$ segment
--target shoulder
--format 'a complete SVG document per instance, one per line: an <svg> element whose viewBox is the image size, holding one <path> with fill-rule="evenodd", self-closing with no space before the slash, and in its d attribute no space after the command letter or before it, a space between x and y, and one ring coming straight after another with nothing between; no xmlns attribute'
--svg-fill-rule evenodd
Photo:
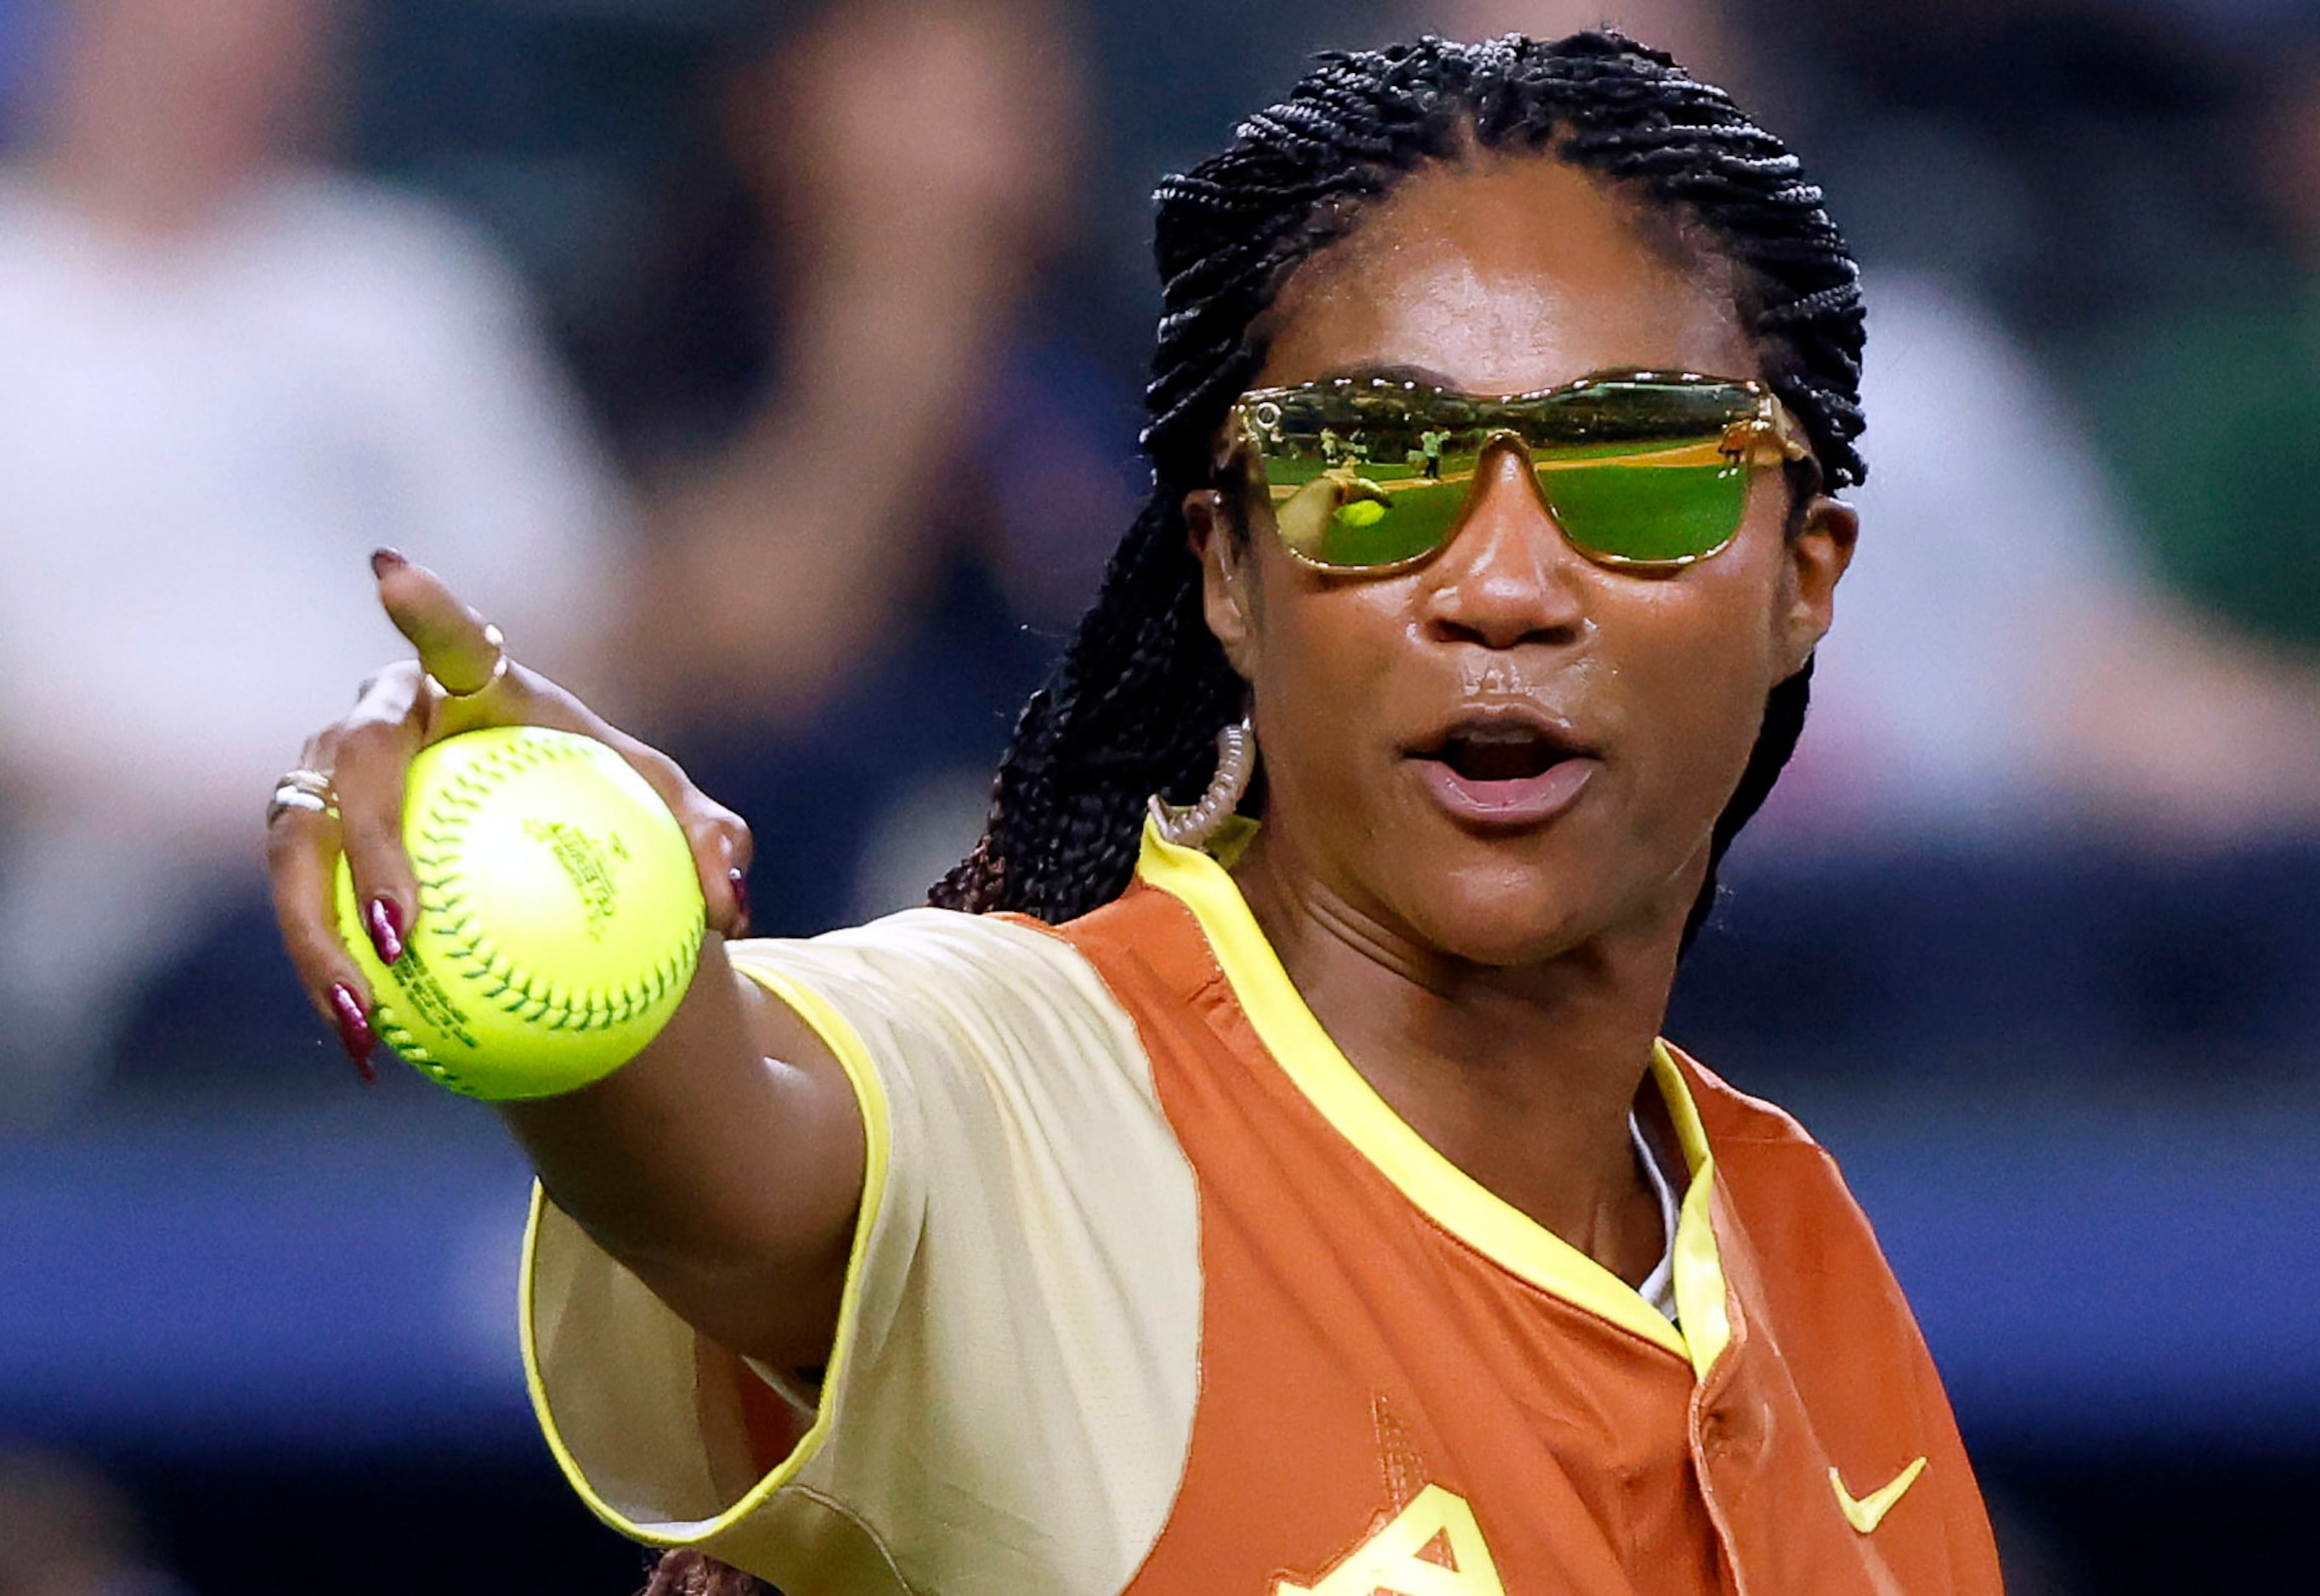
<svg viewBox="0 0 2320 1596"><path fill-rule="evenodd" d="M842 1057L852 1052L893 1084L947 1091L973 1079L1019 1102L1025 1082L1116 1075L1147 1096L1149 1070L1130 1020L1099 971L1074 943L1035 920L920 908L808 939L739 941L728 951L736 968L800 1013Z"/></svg>
<svg viewBox="0 0 2320 1596"><path fill-rule="evenodd" d="M1756 1156L1760 1151L1777 1148L1812 1153L1826 1159L1827 1154L1791 1113L1772 1102L1742 1091L1688 1054L1669 1043L1666 1048L1683 1075L1708 1138L1722 1165L1727 1148L1742 1157Z"/></svg>
<svg viewBox="0 0 2320 1596"><path fill-rule="evenodd" d="M250 266L320 308L360 305L392 318L394 337L404 344L416 334L461 345L535 338L531 297L527 286L497 243L466 217L432 198L391 182L323 170L285 174L250 199L238 231Z"/></svg>
<svg viewBox="0 0 2320 1596"><path fill-rule="evenodd" d="M498 270L502 258L479 231L441 203L391 182L315 169L281 177L266 194L262 206L276 225L299 232L317 249L367 256L381 266L462 274L479 268Z"/></svg>
<svg viewBox="0 0 2320 1596"><path fill-rule="evenodd" d="M1851 1193L1836 1158L1789 1111L1740 1090L1672 1046L1668 1049L1684 1075L1716 1165L1717 1182L1752 1231L1818 1235L1822 1247L1848 1233L1875 1247L1868 1221Z"/></svg>
<svg viewBox="0 0 2320 1596"><path fill-rule="evenodd" d="M1834 1156L1787 1111L1735 1089L1680 1055L1714 1163L1714 1220L1726 1273L1751 1315L1790 1356L1822 1371L1807 1383L1817 1383L1831 1371L1849 1371L1863 1380L1925 1376L1930 1367L1915 1320L1869 1217L1852 1192Z"/></svg>
<svg viewBox="0 0 2320 1596"><path fill-rule="evenodd" d="M1141 974L1186 993L1223 978L1221 967L1194 914L1178 897L1138 879L1110 902L1059 927L1039 929L1077 950L1086 960L1117 978Z"/></svg>
<svg viewBox="0 0 2320 1596"><path fill-rule="evenodd" d="M897 997L1062 996L1084 989L1087 963L1070 944L1039 923L1020 916L973 914L925 907L906 911L865 924L801 939L757 939L735 943L730 951L738 967L761 980L766 973L790 972L806 979L834 979Z"/></svg>

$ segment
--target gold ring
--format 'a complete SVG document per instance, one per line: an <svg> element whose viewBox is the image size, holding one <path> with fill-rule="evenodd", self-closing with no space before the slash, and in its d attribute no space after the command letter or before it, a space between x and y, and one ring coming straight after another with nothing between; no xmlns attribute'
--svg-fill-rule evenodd
<svg viewBox="0 0 2320 1596"><path fill-rule="evenodd" d="M477 696L499 682L507 673L510 662L503 633L497 624L486 623L484 631L485 639L494 650L494 661L484 681L474 688L454 692L430 672L429 679L445 698L458 700Z"/></svg>

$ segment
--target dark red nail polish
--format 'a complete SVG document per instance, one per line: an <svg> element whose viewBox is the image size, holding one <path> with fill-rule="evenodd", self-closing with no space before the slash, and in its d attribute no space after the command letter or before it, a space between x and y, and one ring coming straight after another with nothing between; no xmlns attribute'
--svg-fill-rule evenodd
<svg viewBox="0 0 2320 1596"><path fill-rule="evenodd" d="M365 913L365 924L375 949L382 963L392 967L403 954L403 912L399 904L390 898L381 895L372 899Z"/></svg>
<svg viewBox="0 0 2320 1596"><path fill-rule="evenodd" d="M729 884L738 917L738 930L746 933L751 921L751 903L744 872L738 868L731 868L728 874Z"/></svg>
<svg viewBox="0 0 2320 1596"><path fill-rule="evenodd" d="M330 997L342 1043L364 1084L372 1084L377 1077L369 1058L377 1045L367 1014L350 988L340 983L331 987Z"/></svg>
<svg viewBox="0 0 2320 1596"><path fill-rule="evenodd" d="M375 550L370 558L375 576L382 579L408 565L407 559L396 549L383 547Z"/></svg>

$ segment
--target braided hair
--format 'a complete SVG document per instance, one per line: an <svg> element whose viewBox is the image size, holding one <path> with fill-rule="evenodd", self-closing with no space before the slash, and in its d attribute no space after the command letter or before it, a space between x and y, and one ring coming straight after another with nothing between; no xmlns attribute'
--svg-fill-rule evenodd
<svg viewBox="0 0 2320 1596"><path fill-rule="evenodd" d="M1189 550L1182 507L1188 493L1216 485L1211 442L1267 354L1258 322L1294 268L1356 225L1364 206L1421 165L1455 160L1465 147L1548 150L1697 232L1735 268L1739 315L1763 350L1763 377L1800 420L1818 459L1790 477L1799 496L1861 481L1859 381L1864 323L1857 267L1795 157L1717 88L1691 78L1666 55L1604 29L1543 43L1517 35L1471 45L1430 37L1379 51L1327 52L1284 100L1242 122L1229 150L1158 187L1155 249L1165 288L1143 442L1153 471L1152 494L1110 559L1100 593L1045 685L1029 700L999 771L985 836L929 895L936 905L977 911L1012 909L1059 923L1110 902L1132 876L1147 794L1188 802L1210 779L1218 731L1241 715L1246 690L1203 621L1201 570ZM1684 930L1687 946L1715 900L1715 864L1770 791L1802 730L1809 667L1773 689L1761 733L1738 788L1714 829L1709 875Z"/></svg>
<svg viewBox="0 0 2320 1596"><path fill-rule="evenodd" d="M1110 560L1099 594L1054 672L1027 706L1001 765L984 838L929 895L936 905L975 911L1011 909L1060 923L1110 902L1131 878L1148 793L1187 801L1210 780L1218 731L1242 714L1245 688L1203 621L1201 569L1189 550L1182 508L1188 493L1215 485L1211 440L1266 357L1257 322L1293 268L1355 224L1362 206L1422 164L1455 160L1469 138L1486 147L1541 150L1619 185L1658 213L1695 224L1736 271L1740 315L1763 351L1763 376L1804 425L1818 461L1790 468L1794 495L1862 480L1858 393L1864 322L1856 265L1796 159L1718 89L1692 79L1665 56L1605 29L1545 44L1516 35L1471 46L1432 38L1376 52L1328 52L1285 100L1243 122L1229 150L1158 188L1155 249L1165 289L1143 442L1153 469L1153 493ZM1713 829L1710 872L1683 930L1687 946L1714 903L1717 862L1769 793L1803 729L1810 663L1771 692L1762 728L1737 788ZM762 1588L746 1573L693 1552L664 1557L645 1596L740 1596Z"/></svg>

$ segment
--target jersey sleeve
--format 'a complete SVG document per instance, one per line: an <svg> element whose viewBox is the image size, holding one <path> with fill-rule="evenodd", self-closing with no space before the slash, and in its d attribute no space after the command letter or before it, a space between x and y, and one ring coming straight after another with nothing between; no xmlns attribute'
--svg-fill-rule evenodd
<svg viewBox="0 0 2320 1596"><path fill-rule="evenodd" d="M836 1054L853 1083L867 1132L867 1168L836 1339L818 1389L763 1374L695 1333L538 1193L525 1257L522 1330L535 1408L557 1461L590 1507L614 1528L654 1546L696 1546L790 1591L1115 1591L1125 1585L1165 1519L1189 1443L1198 1379L1201 1283L1193 1175L1163 1113L1136 1027L1079 953L1041 929L996 919L920 910L811 941L734 944L733 965L801 1014Z"/></svg>

